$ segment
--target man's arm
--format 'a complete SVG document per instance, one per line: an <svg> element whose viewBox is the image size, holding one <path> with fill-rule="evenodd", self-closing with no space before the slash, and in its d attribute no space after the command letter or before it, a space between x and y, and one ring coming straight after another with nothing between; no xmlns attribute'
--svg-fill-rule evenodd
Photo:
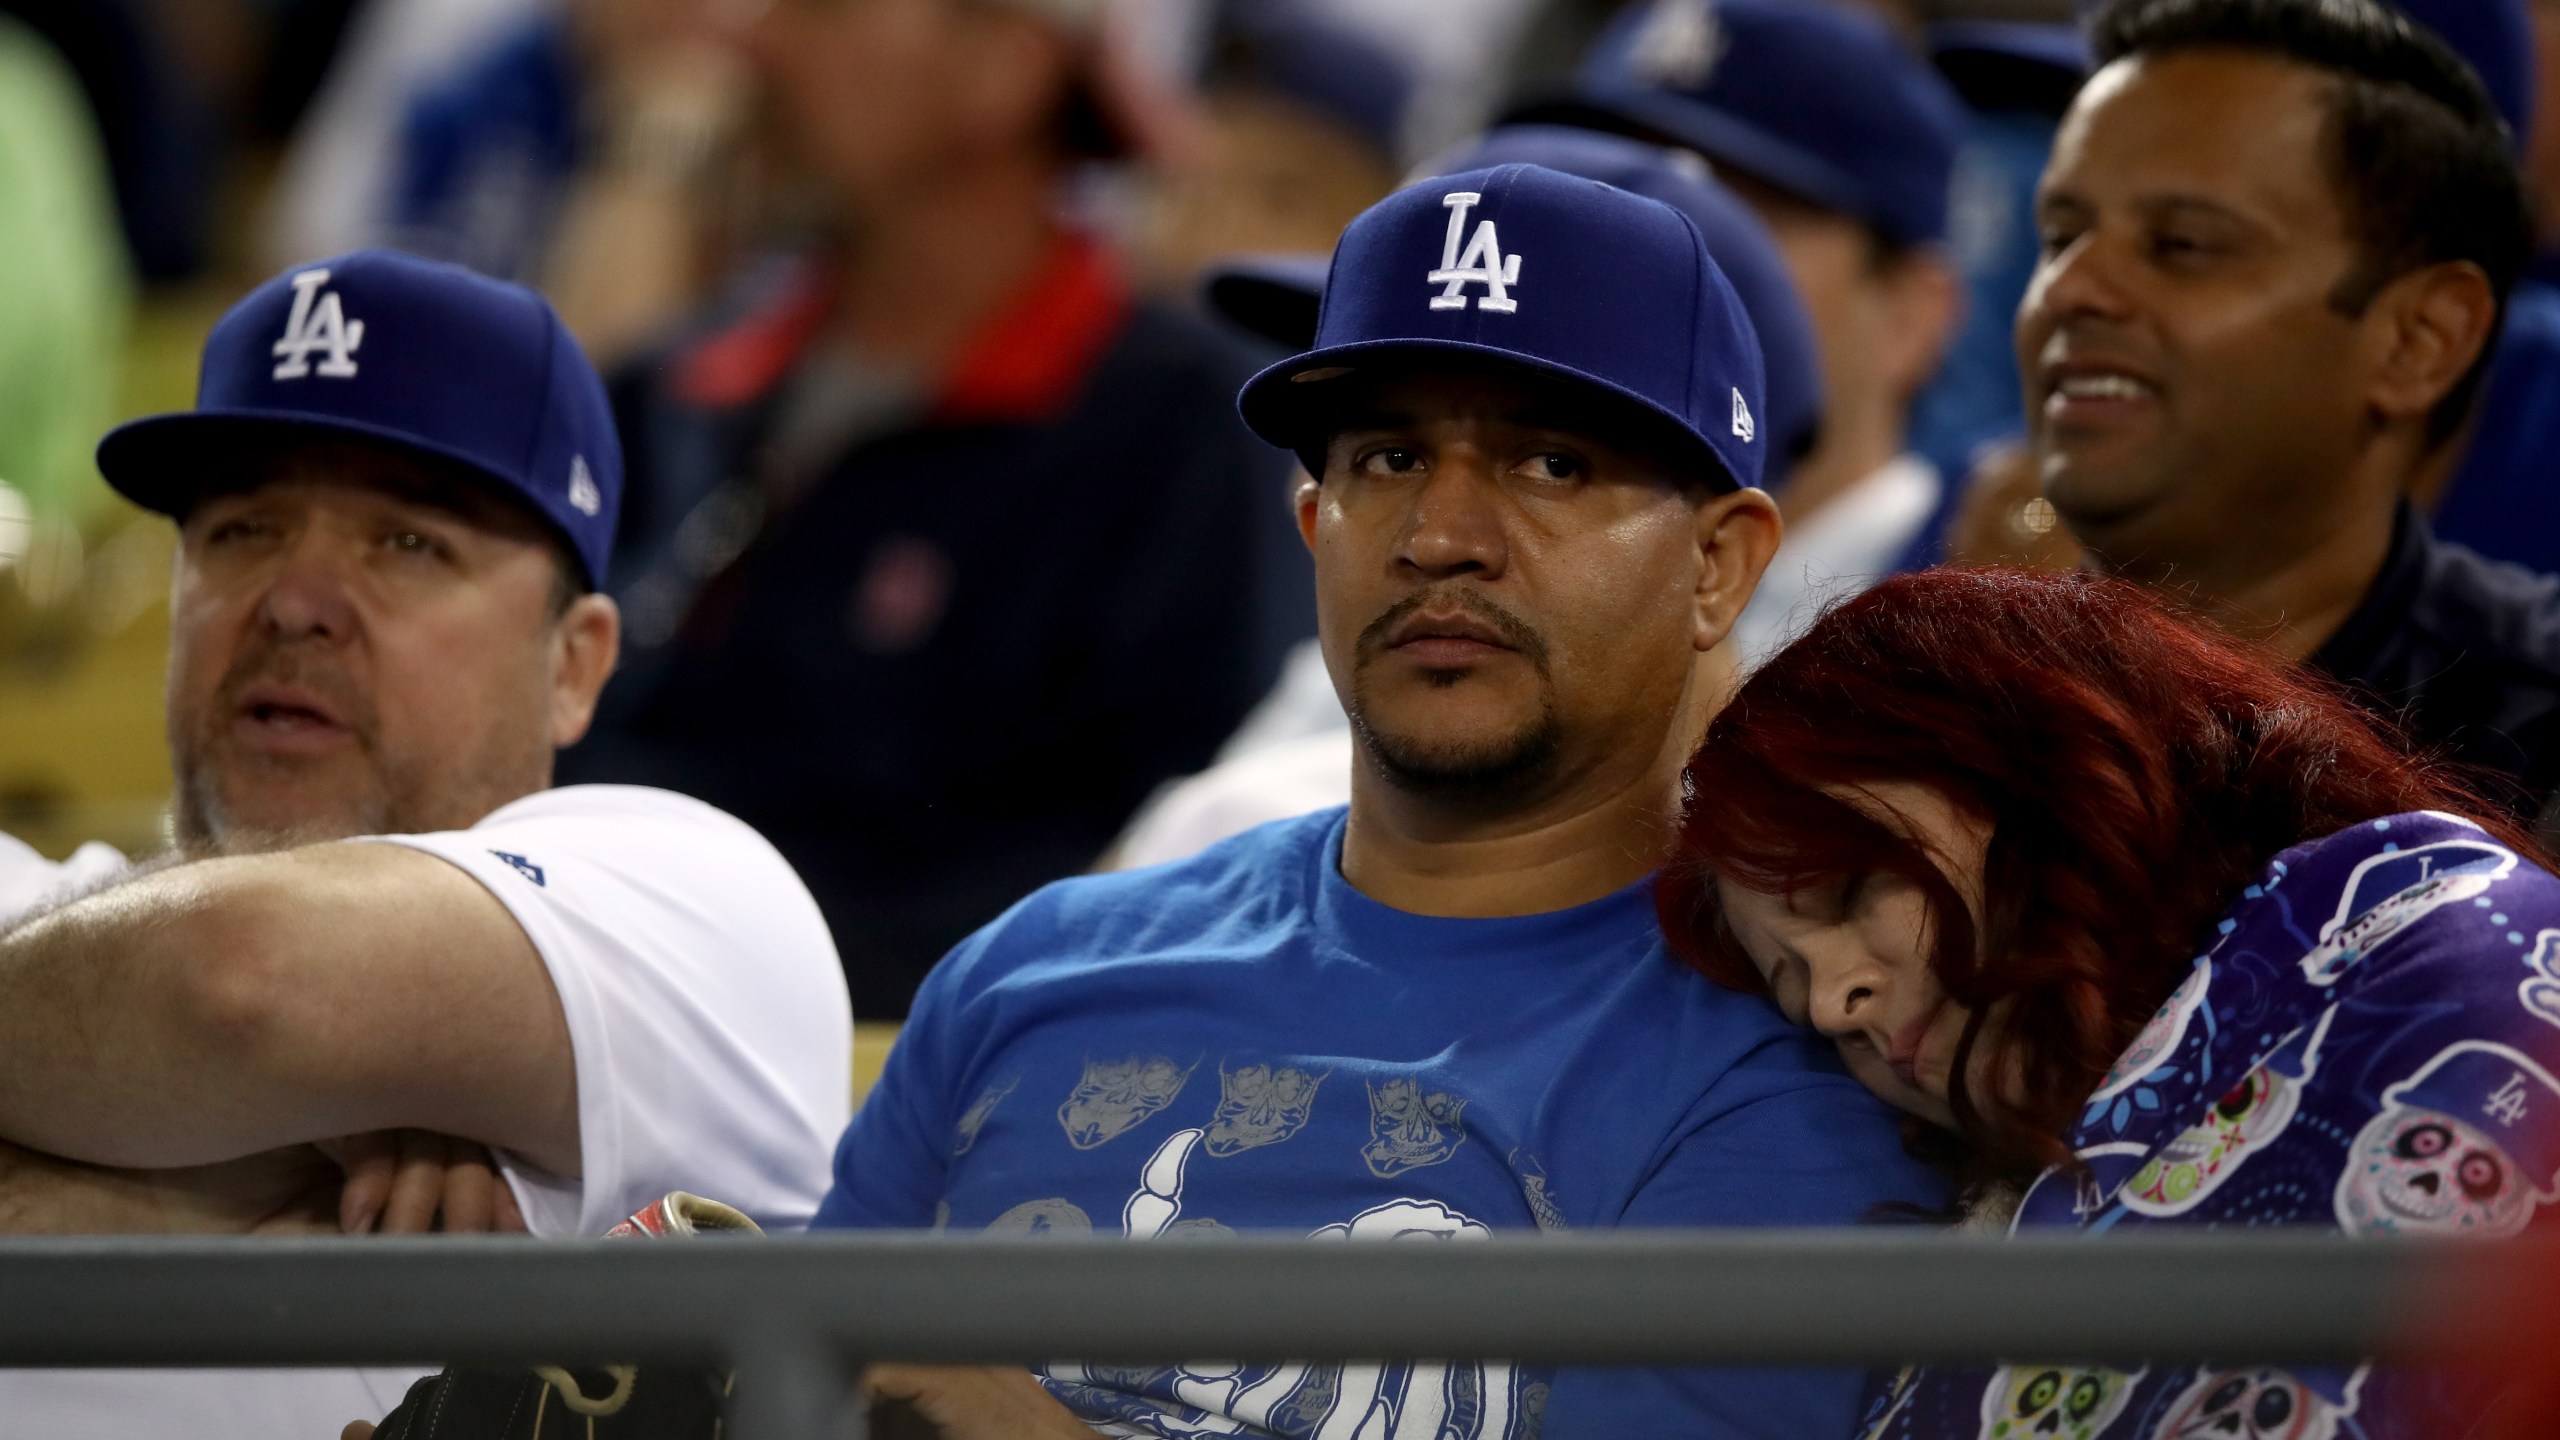
<svg viewBox="0 0 2560 1440"><path fill-rule="evenodd" d="M164 870L57 910L0 936L0 1136L79 1162L150 1169L211 1164L316 1139L400 1128L426 1129L515 1152L560 1176L580 1174L575 1072L565 1015L538 951L507 909L467 873L430 854L388 844L329 844L271 855L205 861Z"/></svg>
<svg viewBox="0 0 2560 1440"><path fill-rule="evenodd" d="M215 1165L176 1170L121 1170L68 1161L0 1142L0 1234L24 1235L157 1234L338 1234L339 1168L307 1146L273 1151Z"/></svg>

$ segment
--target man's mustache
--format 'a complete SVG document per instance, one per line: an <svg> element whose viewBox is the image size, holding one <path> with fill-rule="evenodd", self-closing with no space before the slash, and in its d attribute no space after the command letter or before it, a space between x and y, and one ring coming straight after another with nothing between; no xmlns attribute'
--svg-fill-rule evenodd
<svg viewBox="0 0 2560 1440"><path fill-rule="evenodd" d="M369 750L378 729L378 717L369 697L336 667L318 663L304 650L268 643L248 646L233 658L216 690L213 712L204 718L207 724L217 728L241 708L243 693L256 684L275 684L304 690L325 705L336 720Z"/></svg>
<svg viewBox="0 0 2560 1440"><path fill-rule="evenodd" d="M1388 608L1361 631L1356 648L1357 663L1365 666L1388 645L1388 637L1416 612L1426 608L1457 608L1499 630L1506 642L1543 674L1547 666L1548 650L1543 638L1527 623L1482 594L1462 585L1450 584L1415 592Z"/></svg>

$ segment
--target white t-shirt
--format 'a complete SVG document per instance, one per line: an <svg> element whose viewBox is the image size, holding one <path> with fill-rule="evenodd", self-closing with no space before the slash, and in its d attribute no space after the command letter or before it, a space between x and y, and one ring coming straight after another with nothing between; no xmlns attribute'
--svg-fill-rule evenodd
<svg viewBox="0 0 2560 1440"><path fill-rule="evenodd" d="M122 874L130 866L124 855L99 841L85 843L63 862L53 862L12 835L0 834L0 928L70 895L98 887Z"/></svg>
<svg viewBox="0 0 2560 1440"><path fill-rule="evenodd" d="M1885 577L1937 508L1942 485L1934 468L1916 456L1903 454L1856 482L1800 521L1790 522L1778 551L1734 628L1744 666L1755 668L1802 633L1829 604L1852 597Z"/></svg>
<svg viewBox="0 0 2560 1440"><path fill-rule="evenodd" d="M751 828L708 805L664 791L622 786L576 786L538 793L501 808L467 831L373 838L433 853L468 872L509 908L539 950L561 998L575 1057L583 1180L562 1179L503 1154L500 1164L535 1236L594 1236L675 1188L734 1204L768 1229L802 1229L829 1185L832 1148L850 1119L851 1012L838 957L815 902L785 860ZM195 1440L333 1440L349 1419L379 1420L423 1370L0 1372L0 1440L130 1440L184 1434Z"/></svg>

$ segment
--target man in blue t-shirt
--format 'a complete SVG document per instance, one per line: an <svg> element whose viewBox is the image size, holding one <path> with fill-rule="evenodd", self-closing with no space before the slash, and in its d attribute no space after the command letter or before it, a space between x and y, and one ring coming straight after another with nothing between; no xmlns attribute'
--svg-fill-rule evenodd
<svg viewBox="0 0 2560 1440"><path fill-rule="evenodd" d="M1690 222L1666 205L1530 165L1435 178L1387 199L1348 229L1336 254L1316 349L1255 377L1240 401L1249 425L1307 461L1297 518L1315 560L1321 645L1359 737L1351 806L1253 830L1181 864L1048 886L960 946L929 978L878 1088L845 1137L819 1225L1177 1238L1261 1229L1333 1239L1482 1239L1495 1229L1854 1223L1888 1206L1942 1203L1937 1179L1902 1154L1892 1117L1765 1003L1715 989L1665 956L1648 882L1680 801L1681 764L1735 675L1728 634L1779 538L1775 509L1760 491L1761 356L1739 303ZM1039 1383L994 1372L879 1371L955 1436L1076 1434L1463 1437L1819 1436L1849 1431L1858 1380L1843 1372L1558 1371L1499 1363L1136 1366L1053 1364Z"/></svg>

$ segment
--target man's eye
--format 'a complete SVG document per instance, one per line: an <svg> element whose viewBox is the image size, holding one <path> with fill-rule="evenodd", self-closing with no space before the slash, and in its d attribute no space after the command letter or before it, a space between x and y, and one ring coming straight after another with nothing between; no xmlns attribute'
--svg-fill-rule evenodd
<svg viewBox="0 0 2560 1440"><path fill-rule="evenodd" d="M1417 451L1408 448L1389 446L1368 451L1362 456L1360 468L1370 473L1405 474L1417 469L1422 461Z"/></svg>
<svg viewBox="0 0 2560 1440"><path fill-rule="evenodd" d="M1553 481L1565 481L1581 478L1587 473L1588 465L1577 456L1558 452L1548 452L1531 457L1523 467L1532 478Z"/></svg>
<svg viewBox="0 0 2560 1440"><path fill-rule="evenodd" d="M441 557L445 552L445 547L432 537L420 532L403 530L388 533L384 540L385 547L397 554L427 558Z"/></svg>
<svg viewBox="0 0 2560 1440"><path fill-rule="evenodd" d="M2048 225L2040 228L2038 238L2041 256L2048 259L2060 254L2079 238L2081 232L2076 229Z"/></svg>
<svg viewBox="0 0 2560 1440"><path fill-rule="evenodd" d="M224 544L259 538L272 533L273 527L262 521L245 518L234 518L215 523L204 533L207 543Z"/></svg>

